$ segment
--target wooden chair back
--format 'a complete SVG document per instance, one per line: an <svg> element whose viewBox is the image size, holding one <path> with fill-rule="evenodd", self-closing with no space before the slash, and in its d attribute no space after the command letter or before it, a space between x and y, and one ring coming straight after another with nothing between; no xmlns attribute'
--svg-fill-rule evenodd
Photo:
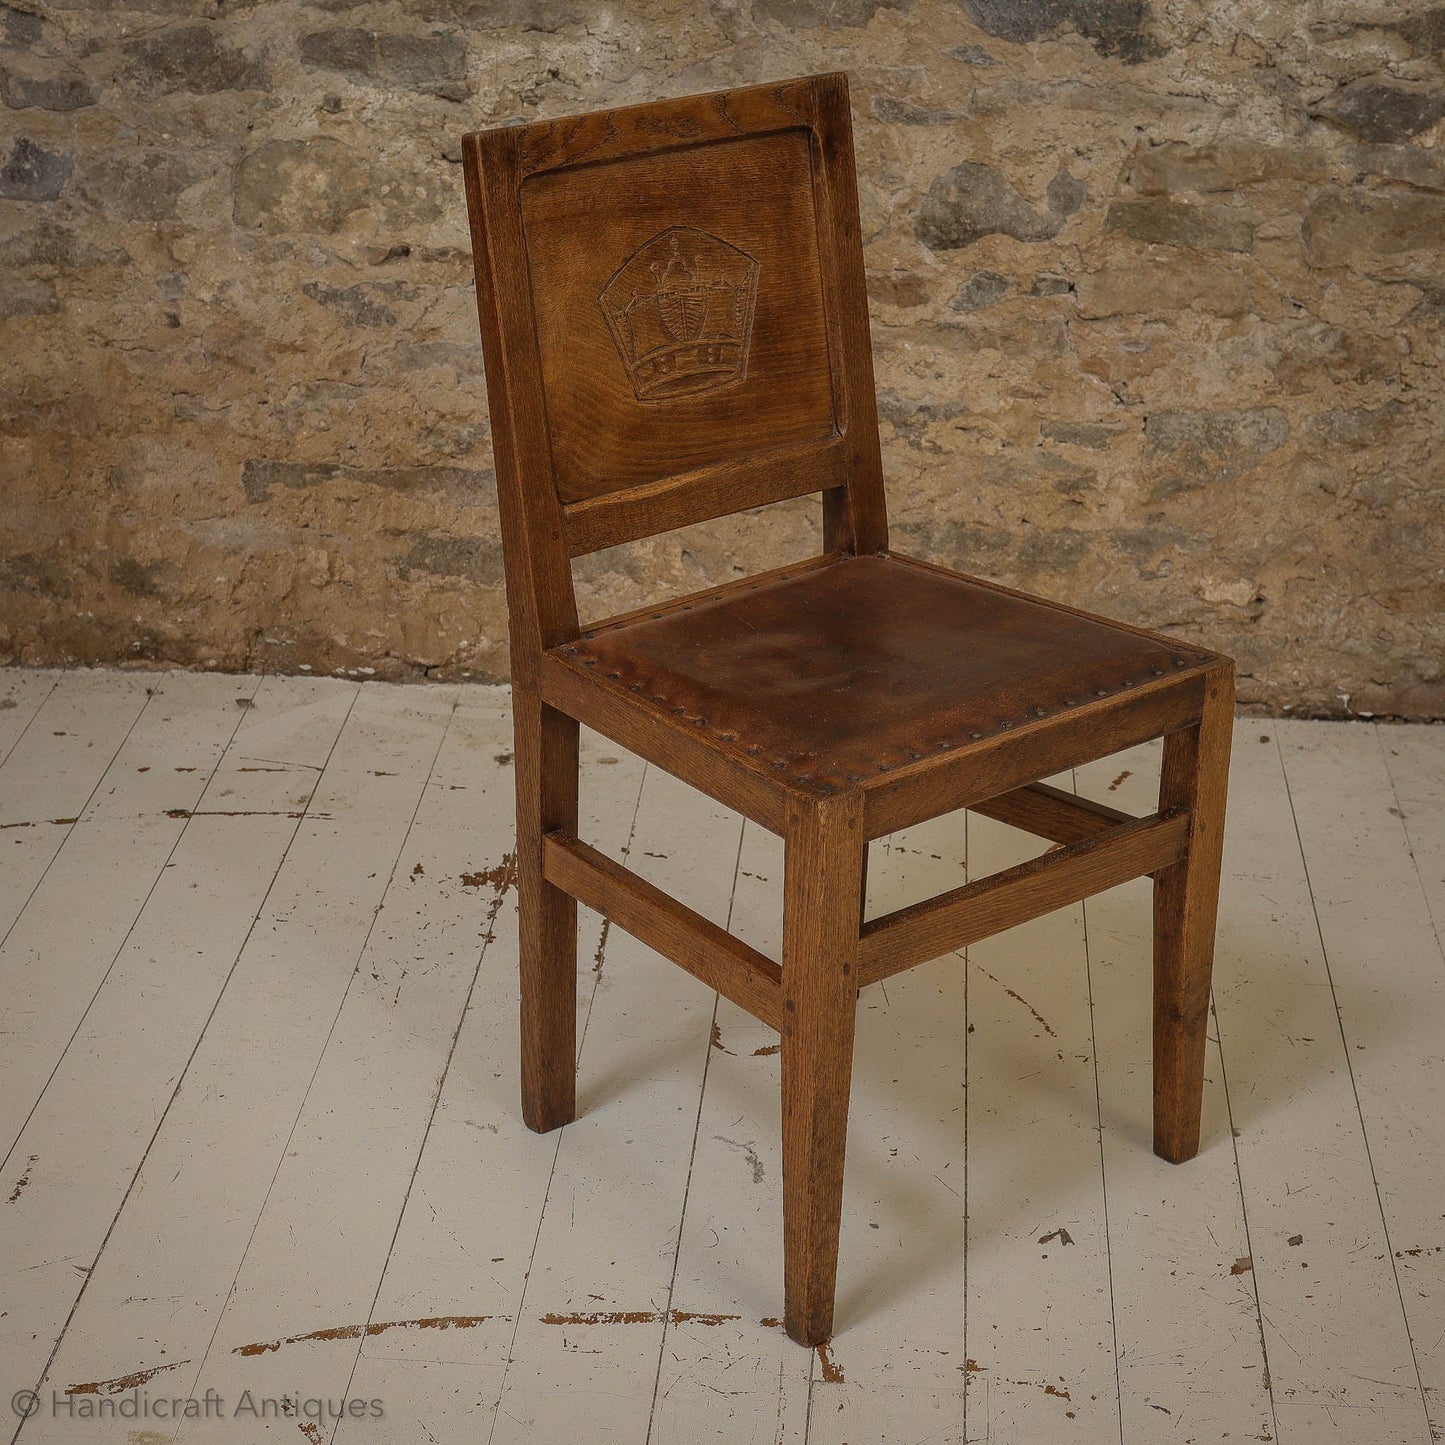
<svg viewBox="0 0 1445 1445"><path fill-rule="evenodd" d="M764 504L818 492L824 495L824 550L863 553L886 548L887 535L846 76L833 74L467 135L464 156L512 626L514 680L526 685L541 651L578 635L570 562L575 556Z"/></svg>

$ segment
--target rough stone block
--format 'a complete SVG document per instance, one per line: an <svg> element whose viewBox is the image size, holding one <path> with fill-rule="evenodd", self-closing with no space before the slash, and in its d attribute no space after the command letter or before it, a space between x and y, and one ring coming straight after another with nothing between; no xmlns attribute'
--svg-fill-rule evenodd
<svg viewBox="0 0 1445 1445"><path fill-rule="evenodd" d="M249 57L244 51L219 39L212 23L196 23L130 42L124 47L130 60L123 77L127 85L144 95L164 95L178 92L205 95L226 91L270 90L272 80L262 59Z"/></svg>
<svg viewBox="0 0 1445 1445"><path fill-rule="evenodd" d="M1079 211L1086 197L1084 184L1061 169L1050 182L1043 206L1034 206L996 169L974 162L963 162L934 180L920 206L916 228L918 238L932 250L954 250L971 245L989 234L1004 234L1023 241L1040 242L1056 237L1068 218Z"/></svg>
<svg viewBox="0 0 1445 1445"><path fill-rule="evenodd" d="M880 9L903 10L911 8L912 0L752 0L752 17L756 23L770 22L784 28L826 29L857 28L866 26Z"/></svg>
<svg viewBox="0 0 1445 1445"><path fill-rule="evenodd" d="M996 271L982 270L973 275L959 289L949 303L952 309L962 311L979 310L995 304L1006 296L1010 288L1009 279Z"/></svg>
<svg viewBox="0 0 1445 1445"><path fill-rule="evenodd" d="M371 191L371 175L366 162L345 144L326 136L309 139L268 141L242 159L235 172L233 191L233 213L236 224L273 233L298 232L333 233L365 206Z"/></svg>
<svg viewBox="0 0 1445 1445"><path fill-rule="evenodd" d="M53 283L12 276L0 276L0 318L12 319L54 313L60 308Z"/></svg>
<svg viewBox="0 0 1445 1445"><path fill-rule="evenodd" d="M68 152L50 150L25 136L20 136L15 140L8 157L0 171L0 198L29 201L54 201L60 196L71 173L74 157Z"/></svg>
<svg viewBox="0 0 1445 1445"><path fill-rule="evenodd" d="M1254 248L1255 223L1248 217L1220 206L1208 206L1164 198L1117 199L1110 204L1106 222L1107 230L1120 232L1145 242L1197 249L1248 252Z"/></svg>
<svg viewBox="0 0 1445 1445"><path fill-rule="evenodd" d="M1324 149L1293 144L1267 144L1250 141L1225 141L1199 146L1174 141L1146 147L1131 157L1126 170L1128 184L1142 195L1166 195L1178 192L1218 193L1275 181L1322 183L1330 172L1330 157Z"/></svg>
<svg viewBox="0 0 1445 1445"><path fill-rule="evenodd" d="M1259 465L1267 455L1285 445L1290 433L1287 415L1277 406L1236 410L1169 410L1150 413L1145 424L1145 439L1155 461L1153 496L1164 499L1181 491L1232 483Z"/></svg>
<svg viewBox="0 0 1445 1445"><path fill-rule="evenodd" d="M1309 110L1312 116L1332 121L1369 143L1386 144L1406 141L1433 127L1445 114L1445 88L1410 88L1377 81L1359 81L1343 88Z"/></svg>
<svg viewBox="0 0 1445 1445"><path fill-rule="evenodd" d="M0 96L8 107L16 109L36 108L56 112L68 112L95 105L98 99L98 90L85 76L33 77L7 72L0 73Z"/></svg>
<svg viewBox="0 0 1445 1445"><path fill-rule="evenodd" d="M112 153L87 166L81 178L80 188L93 205L123 220L158 223L175 220L181 193L205 177L204 169L187 155L173 151L148 151Z"/></svg>
<svg viewBox="0 0 1445 1445"><path fill-rule="evenodd" d="M6 41L17 48L27 48L33 46L41 39L43 28L43 18L40 14L0 4L0 23L4 29Z"/></svg>
<svg viewBox="0 0 1445 1445"><path fill-rule="evenodd" d="M1364 193L1329 190L1316 199L1305 214L1302 231L1306 258L1312 267L1340 267L1369 274L1438 280L1445 237L1445 195L1411 191Z"/></svg>
<svg viewBox="0 0 1445 1445"><path fill-rule="evenodd" d="M1076 286L1080 316L1089 320L1122 315L1152 315L1194 308L1225 317L1245 316L1255 305L1246 279L1223 263L1204 264L1180 261L1161 264L1116 264L1078 279Z"/></svg>
<svg viewBox="0 0 1445 1445"><path fill-rule="evenodd" d="M963 0L964 7L977 25L988 34L1022 44L1054 36L1062 29L1072 30L1089 39L1102 56L1116 56L1128 63L1137 63L1160 53L1160 48L1149 31L1153 13L1147 0Z"/></svg>
<svg viewBox="0 0 1445 1445"><path fill-rule="evenodd" d="M304 65L337 73L358 84L382 88L411 90L455 101L465 100L472 92L466 81L466 45L463 36L455 32L417 35L345 27L308 33L300 39L300 54Z"/></svg>

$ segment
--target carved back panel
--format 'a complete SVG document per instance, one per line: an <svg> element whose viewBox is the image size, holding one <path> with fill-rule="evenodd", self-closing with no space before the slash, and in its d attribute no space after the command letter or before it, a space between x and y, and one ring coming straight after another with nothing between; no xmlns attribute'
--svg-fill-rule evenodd
<svg viewBox="0 0 1445 1445"><path fill-rule="evenodd" d="M765 136L723 140L531 177L522 184L522 209L557 491L564 503L585 500L780 445L828 439L835 431L807 132L795 129Z"/></svg>
<svg viewBox="0 0 1445 1445"><path fill-rule="evenodd" d="M568 564L576 554L814 490L824 493L830 547L878 550L886 541L846 80L834 74L467 136L464 154L512 611L529 602L542 646L576 629Z"/></svg>

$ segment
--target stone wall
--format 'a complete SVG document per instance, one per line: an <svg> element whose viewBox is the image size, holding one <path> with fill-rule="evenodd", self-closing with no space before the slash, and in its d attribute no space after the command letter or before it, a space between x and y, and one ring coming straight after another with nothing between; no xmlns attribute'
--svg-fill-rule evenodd
<svg viewBox="0 0 1445 1445"><path fill-rule="evenodd" d="M457 147L466 129L837 67L852 72L875 345L895 537L900 548L1226 648L1241 661L1241 695L1268 708L1429 716L1445 713L1445 477L1440 438L1445 297L1445 9L1369 0L738 0L590 6L579 0L10 0L0 7L0 458L0 658L500 679L508 666L494 493ZM808 500L580 562L582 605L591 615L787 560L815 547L817 505Z"/></svg>

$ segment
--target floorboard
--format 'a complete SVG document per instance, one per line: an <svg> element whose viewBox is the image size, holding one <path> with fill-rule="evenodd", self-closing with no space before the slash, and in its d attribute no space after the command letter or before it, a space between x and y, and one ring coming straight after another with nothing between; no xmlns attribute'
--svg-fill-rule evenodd
<svg viewBox="0 0 1445 1445"><path fill-rule="evenodd" d="M0 674L0 767L31 725L45 701L63 675L57 670L23 670L9 669Z"/></svg>
<svg viewBox="0 0 1445 1445"><path fill-rule="evenodd" d="M0 846L5 862L0 871L0 946L4 943L30 897L88 809L99 784L165 675L112 673L86 670L63 674L45 694L28 726L15 740L0 767Z"/></svg>
<svg viewBox="0 0 1445 1445"><path fill-rule="evenodd" d="M1119 1444L1120 1430L1104 1175L1099 1144L1099 1111L1082 908L1075 905L973 946L968 952L968 1282L965 1377L968 1440L1053 1439ZM970 876L984 876L1043 851L1045 845L991 820L969 816Z"/></svg>
<svg viewBox="0 0 1445 1445"><path fill-rule="evenodd" d="M302 1104L402 848L452 709L454 689L363 687L312 797L312 803L164 1122L51 1362L47 1377L61 1391L161 1368L164 1384L183 1393L195 1382L275 1178L286 1155ZM67 1440L68 1422L41 1413L24 1430L25 1440Z"/></svg>
<svg viewBox="0 0 1445 1445"><path fill-rule="evenodd" d="M0 949L0 995L11 999L11 1037L0 1059L0 1138L8 1155L43 1086L84 1018L152 891L185 835L195 810L232 809L214 793L205 801L214 774L253 701L258 679L173 673L162 680L30 898Z"/></svg>
<svg viewBox="0 0 1445 1445"><path fill-rule="evenodd" d="M353 689L301 679L267 679L258 689L204 795L225 807L208 808L190 821L159 881L147 898L84 1019L58 1061L12 1153L5 1192L15 1191L0 1242L0 1277L9 1281L0 1327L0 1381L6 1398L38 1381L162 1123L297 830L324 763L352 704ZM252 750L265 756L264 765L247 760Z"/></svg>
<svg viewBox="0 0 1445 1445"><path fill-rule="evenodd" d="M1445 1253L1445 1190L1441 1189L1445 1144L1445 1114L1438 1105L1445 1082L1445 962L1375 726L1358 722L1320 730L1286 721L1275 727L1299 836L1337 1019L1337 1029L1319 1042L1341 1048L1365 1143L1365 1166L1371 1171L1375 1209L1366 1201L1356 1217L1371 1224L1369 1252L1380 1268L1381 1313L1389 1312L1388 1268L1403 1317L1409 1353L1395 1350L1386 1369L1373 1369L1358 1357L1320 1391L1306 1420L1322 1437L1335 1420L1338 1438L1347 1438L1361 1412L1390 1401L1389 1439L1421 1439L1427 1421L1436 1435L1445 1435L1440 1389L1445 1385Z"/></svg>
<svg viewBox="0 0 1445 1445"><path fill-rule="evenodd" d="M778 1036L584 909L579 919L579 1120L546 1138L518 1118L510 722L504 689L203 675L9 670L0 684L0 984L8 1000L0 1065L0 1385L41 1391L43 1409L12 1427L12 1441L198 1445L252 1437L385 1445L572 1441L852 1445L876 1441L1427 1445L1445 1435L1445 954L1445 727L1245 721L1237 723L1200 1157L1176 1168L1150 1152L1149 885L1139 880L868 989L861 995L834 1342L803 1351L782 1334ZM776 957L783 863L778 840L587 733L581 830L596 846ZM869 912L888 911L1018 861L1044 846L993 821L960 814L873 844ZM1055 781L1136 813L1152 808L1160 748L1150 744ZM224 1418L183 1423L74 1419L75 1405L210 1392L225 1402ZM240 1401L343 1398L364 1414L337 1422L322 1407L238 1425Z"/></svg>
<svg viewBox="0 0 1445 1445"><path fill-rule="evenodd" d="M1201 1152L1182 1167L1161 1161L1152 1152L1151 990L1151 886L1140 879L1085 901L1083 907L1093 1005L1103 1165L1107 1186L1110 1259L1123 1439L1138 1445L1194 1440L1262 1440L1274 1436L1274 1414L1251 1255L1250 1233L1240 1189L1229 1094L1215 1021L1211 1023L1207 1050ZM1080 769L1075 777L1079 793L1141 815L1157 807L1161 747L1157 742Z"/></svg>
<svg viewBox="0 0 1445 1445"><path fill-rule="evenodd" d="M715 995L626 935L612 930L600 967L597 995L581 1047L578 1120L563 1131L491 1438L497 1444L566 1437L582 1407L596 1439L645 1439L657 1378L660 1343L671 1300L675 1261L714 1014ZM739 818L657 770L649 770L637 814L628 866L715 922L726 922L742 825ZM692 860L708 857L713 866L699 871Z"/></svg>
<svg viewBox="0 0 1445 1445"><path fill-rule="evenodd" d="M820 1445L888 1438L961 1443L965 1438L967 1276L965 1266L967 1189L970 1168L966 1079L968 1064L967 998L973 983L962 956L954 953L867 988L860 997L837 1317L838 1338L814 1362L808 1440ZM955 887L970 877L969 818L954 814L881 839L870 848L868 913L877 916Z"/></svg>
<svg viewBox="0 0 1445 1445"><path fill-rule="evenodd" d="M353 1398L385 1400L385 1418L342 1422L335 1437L345 1445L414 1445L418 1439L486 1440L494 1427L562 1132L540 1137L524 1128L516 1105L519 1069L515 892L504 876L492 875L482 967L461 1023L460 1034L372 1310L374 1332L350 1347L357 1361L349 1392ZM604 741L584 731L581 834L610 857L625 858L631 843L645 768ZM578 910L579 1035L585 1047L588 1019L610 942L597 916ZM495 755L502 779L511 789L510 746ZM510 813L484 826L511 841Z"/></svg>
<svg viewBox="0 0 1445 1445"><path fill-rule="evenodd" d="M812 1356L788 1341L781 1328L782 1296L781 1168L779 1035L725 999L719 999L712 1033L672 1295L673 1310L660 1336L656 1396L648 1438L652 1445L685 1445L697 1439L725 1439L759 1445L780 1445L805 1439ZM781 956L782 849L780 839L749 823L740 842L729 929L772 959Z"/></svg>

